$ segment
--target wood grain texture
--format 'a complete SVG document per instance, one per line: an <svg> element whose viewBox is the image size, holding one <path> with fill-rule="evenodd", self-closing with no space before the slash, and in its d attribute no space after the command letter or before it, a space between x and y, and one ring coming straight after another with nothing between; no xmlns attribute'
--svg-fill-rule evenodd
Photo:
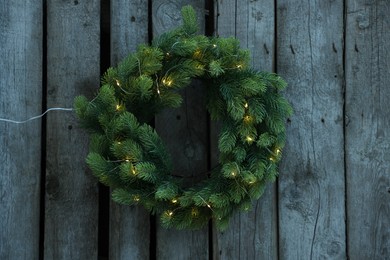
<svg viewBox="0 0 390 260"><path fill-rule="evenodd" d="M41 171L40 163L41 157L40 149L41 145L41 121L37 120L18 125L0 121L0 259L39 259L39 203ZM41 113L42 84L42 16L41 3L37 1L13 1L0 4L0 118L5 118L17 120L24 120Z"/></svg>
<svg viewBox="0 0 390 260"><path fill-rule="evenodd" d="M279 258L284 259L346 259L345 196L344 174L343 117L343 1L324 1L278 0L277 5L277 71L288 82L289 86L285 93L287 98L291 102L295 112L292 118L288 120L287 143L283 153L284 157L280 169L282 173L279 178Z"/></svg>
<svg viewBox="0 0 390 260"><path fill-rule="evenodd" d="M390 154L390 105L390 88L390 1L385 1L347 0L346 55L346 138L348 220L348 249L350 259L390 259Z"/></svg>
<svg viewBox="0 0 390 260"><path fill-rule="evenodd" d="M238 213L232 218L229 228L223 232L215 232L213 244L214 252L213 259L277 259L277 216L276 185L271 183L260 199L253 204L253 209L247 213ZM218 0L218 4L216 10L216 31L219 36L224 37L232 36L237 38L240 42L242 48L249 49L251 53L251 65L253 69L268 71L272 71L274 66L274 44L275 35L274 12L274 1L269 0L265 1L244 1L232 0L226 1ZM212 144L216 149L218 135L218 128L212 123ZM213 165L219 161L214 155L218 153L213 148Z"/></svg>
<svg viewBox="0 0 390 260"><path fill-rule="evenodd" d="M98 211L98 196L97 183L87 168L85 161L88 149L87 134L78 125L75 115L71 113L64 113L60 115L54 113L47 116L47 157L46 180L45 233L44 255L45 259L97 259ZM82 94L91 97L98 88L100 80L99 58L100 20L100 1L62 1L48 0L47 5L47 107L72 107L74 96Z"/></svg>
<svg viewBox="0 0 390 260"><path fill-rule="evenodd" d="M207 172L208 144L207 111L206 113L204 92L199 84L194 83L181 92L183 96L184 100L182 107L178 109L165 111L156 117L156 127L157 131L164 141L174 161L175 175L179 175L188 177L188 184L197 180L196 175ZM157 225L156 243L157 247L156 251L157 259L208 259L208 232L207 227L198 231L180 231L163 229L160 225ZM181 16L180 11L182 6L189 4L193 6L198 16L198 20L203 32L204 22L204 3L201 1L190 0L182 1L167 1L157 0L152 2L152 8L153 34L156 36L181 24Z"/></svg>
<svg viewBox="0 0 390 260"><path fill-rule="evenodd" d="M111 200L110 203L110 224L109 255L109 259L149 259L150 233L150 218L148 212L142 208L138 207L132 207L124 205L120 205ZM148 0L134 0L130 1L124 0L111 0L111 66L115 66L131 52L134 52L139 44L148 42Z"/></svg>

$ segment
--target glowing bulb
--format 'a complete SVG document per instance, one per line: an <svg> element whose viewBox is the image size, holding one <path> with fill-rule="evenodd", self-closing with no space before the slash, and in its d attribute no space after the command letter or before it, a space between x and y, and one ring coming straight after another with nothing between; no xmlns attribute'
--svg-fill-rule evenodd
<svg viewBox="0 0 390 260"><path fill-rule="evenodd" d="M216 47L218 46L215 44L213 44L214 49Z"/></svg>
<svg viewBox="0 0 390 260"><path fill-rule="evenodd" d="M211 205L209 204L207 204L207 207L211 209Z"/></svg>
<svg viewBox="0 0 390 260"><path fill-rule="evenodd" d="M239 63L236 67L239 69L243 68L242 67L241 63L240 65Z"/></svg>
<svg viewBox="0 0 390 260"><path fill-rule="evenodd" d="M281 150L280 149L276 149L276 153L278 156L281 152Z"/></svg>
<svg viewBox="0 0 390 260"><path fill-rule="evenodd" d="M274 158L270 157L269 160L273 162L275 161Z"/></svg>
<svg viewBox="0 0 390 260"><path fill-rule="evenodd" d="M232 171L231 174L231 176L236 176L236 172Z"/></svg>
<svg viewBox="0 0 390 260"><path fill-rule="evenodd" d="M249 136L247 136L246 139L247 142L252 142L253 140L253 138Z"/></svg>
<svg viewBox="0 0 390 260"><path fill-rule="evenodd" d="M134 201L136 202L140 201L140 197L137 195L136 194L133 198Z"/></svg>
<svg viewBox="0 0 390 260"><path fill-rule="evenodd" d="M136 172L134 168L131 170L131 171L133 175L136 175Z"/></svg>
<svg viewBox="0 0 390 260"><path fill-rule="evenodd" d="M195 217L196 216L198 215L198 210L194 208L193 208L191 212L191 215Z"/></svg>
<svg viewBox="0 0 390 260"><path fill-rule="evenodd" d="M116 143L119 145L122 143L119 141Z"/></svg>
<svg viewBox="0 0 390 260"><path fill-rule="evenodd" d="M171 86L173 82L172 80L168 79L164 79L163 78L162 83L167 86Z"/></svg>
<svg viewBox="0 0 390 260"><path fill-rule="evenodd" d="M157 91L158 95L160 95L160 90L158 88Z"/></svg>
<svg viewBox="0 0 390 260"><path fill-rule="evenodd" d="M246 122L250 122L252 118L251 116L247 115L244 117L244 121Z"/></svg>
<svg viewBox="0 0 390 260"><path fill-rule="evenodd" d="M248 107L248 103L245 103L244 106L247 110Z"/></svg>
<svg viewBox="0 0 390 260"><path fill-rule="evenodd" d="M177 199L173 199L170 201L174 204L177 203Z"/></svg>
<svg viewBox="0 0 390 260"><path fill-rule="evenodd" d="M197 68L198 69L203 70L204 68L204 66L200 64L196 66Z"/></svg>
<svg viewBox="0 0 390 260"><path fill-rule="evenodd" d="M116 110L120 110L121 109L121 105L117 104L116 106Z"/></svg>
<svg viewBox="0 0 390 260"><path fill-rule="evenodd" d="M119 80L116 80L117 87L118 86L120 86L120 84Z"/></svg>
<svg viewBox="0 0 390 260"><path fill-rule="evenodd" d="M252 184L256 182L252 180L248 182L248 184Z"/></svg>
<svg viewBox="0 0 390 260"><path fill-rule="evenodd" d="M170 56L170 53L168 52L165 54L168 56Z"/></svg>
<svg viewBox="0 0 390 260"><path fill-rule="evenodd" d="M201 56L201 52L202 51L199 50L195 51L194 56L195 57L200 57Z"/></svg>
<svg viewBox="0 0 390 260"><path fill-rule="evenodd" d="M166 215L170 217L173 215L173 211L166 211Z"/></svg>

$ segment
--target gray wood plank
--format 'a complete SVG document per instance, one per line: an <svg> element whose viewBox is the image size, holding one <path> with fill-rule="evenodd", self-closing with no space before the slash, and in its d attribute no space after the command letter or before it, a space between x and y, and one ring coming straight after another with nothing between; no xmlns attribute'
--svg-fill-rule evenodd
<svg viewBox="0 0 390 260"><path fill-rule="evenodd" d="M390 174L390 135L389 131L390 125L390 87L390 1L347 0L346 20L346 27L346 143L347 195L348 251L350 259L390 259Z"/></svg>
<svg viewBox="0 0 390 260"><path fill-rule="evenodd" d="M214 237L213 246L213 259L277 259L277 217L276 184L270 184L260 199L253 204L253 209L247 213L237 213L232 219L229 228L223 232L216 232ZM250 49L251 55L251 64L253 68L259 70L272 71L274 67L274 41L275 37L274 10L274 1L269 0L265 1L241 1L233 0L225 1L219 0L218 4L216 20L216 32L221 37L235 36L240 42L242 48ZM212 124L213 138L213 147L217 147L218 127ZM218 162L217 158L213 158L214 163ZM218 154L214 150L213 155Z"/></svg>
<svg viewBox="0 0 390 260"><path fill-rule="evenodd" d="M175 175L190 176L198 175L207 171L207 158L208 154L207 149L208 132L207 125L207 114L204 102L204 92L198 90L202 87L198 85L191 85L182 92L185 101L181 108L164 112L156 117L156 128L159 134L165 142L167 148L175 162ZM157 225L156 241L157 245L156 253L158 259L208 259L208 231L207 227L198 231L180 231L163 229L160 225ZM190 0L182 1L167 1L157 0L152 2L153 34L158 35L179 25L181 21L180 11L182 6L190 4L197 10L199 24L204 27L204 3L201 1Z"/></svg>
<svg viewBox="0 0 390 260"><path fill-rule="evenodd" d="M279 255L281 259L346 259L345 196L344 174L343 117L343 1L295 1L279 0L277 4L277 71L290 84L285 93L295 111L294 115L288 122L287 142L282 163L280 169L282 173L279 178Z"/></svg>
<svg viewBox="0 0 390 260"><path fill-rule="evenodd" d="M110 234L109 245L109 259L149 259L150 233L149 213L141 207L132 207L124 205L120 205L111 200L110 203L110 226L109 230ZM142 0L128 1L126 0L111 0L111 65L115 66L125 57L131 52L134 52L139 44L148 42L148 0Z"/></svg>
<svg viewBox="0 0 390 260"><path fill-rule="evenodd" d="M27 123L18 125L5 122L0 122L0 238L0 259L39 259L39 229L40 183L41 169L40 165L41 155L40 151L41 141L41 120L35 120ZM0 118L4 118L16 120L23 120L41 113L42 91L42 10L40 1L13 1L0 4Z"/></svg>
<svg viewBox="0 0 390 260"><path fill-rule="evenodd" d="M46 180L45 234L44 255L45 259L97 259L98 211L98 194L97 183L87 168L85 161L88 148L88 135L79 127L74 113L50 114L47 120L47 157ZM95 0L86 2L82 1L59 1L49 0L47 4L47 80L48 87L47 98L47 107L72 107L74 97L81 94L91 97L99 86L100 78L99 58L100 54L99 42L100 34L100 1Z"/></svg>

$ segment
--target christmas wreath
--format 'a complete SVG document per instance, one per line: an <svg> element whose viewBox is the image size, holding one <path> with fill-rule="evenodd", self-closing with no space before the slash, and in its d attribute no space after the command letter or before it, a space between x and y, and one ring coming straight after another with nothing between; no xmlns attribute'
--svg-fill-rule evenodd
<svg viewBox="0 0 390 260"><path fill-rule="evenodd" d="M285 140L285 121L292 111L290 105L279 93L287 84L276 74L254 71L248 67L249 56L247 51L240 49L238 40L231 38L214 38L197 35L198 27L194 10L187 6L182 9L183 25L156 38L151 45L141 45L135 53L129 55L116 68L109 68L103 77L101 86L95 98L90 101L85 96L80 96L75 99L75 109L82 126L90 132L90 152L87 158L87 163L100 182L111 187L113 200L120 203L129 205L138 204L142 205L153 214L159 214L163 227L186 228L199 228L205 225L212 219L220 230L226 228L232 213L239 209L248 210L254 200L260 197L268 181L274 181L277 175L277 166ZM167 107L174 108L181 106L182 99L177 90L186 87L195 78L203 82L207 89L207 106L211 119L222 121L222 129L219 136L218 147L220 152L219 166L211 170L208 178L191 187L185 187L177 176L172 175L172 162L161 139L150 123L158 112Z"/></svg>

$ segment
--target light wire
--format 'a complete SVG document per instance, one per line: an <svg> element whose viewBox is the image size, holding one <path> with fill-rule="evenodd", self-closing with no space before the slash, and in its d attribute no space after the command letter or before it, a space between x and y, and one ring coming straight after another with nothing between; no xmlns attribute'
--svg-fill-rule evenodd
<svg viewBox="0 0 390 260"><path fill-rule="evenodd" d="M38 119L42 117L47 113L50 111L72 111L75 109L71 108L64 108L56 107L54 108L50 108L48 109L43 113L37 116L32 117L28 119L21 121L13 120L4 118L0 118L0 121L17 124L23 124L33 120Z"/></svg>

